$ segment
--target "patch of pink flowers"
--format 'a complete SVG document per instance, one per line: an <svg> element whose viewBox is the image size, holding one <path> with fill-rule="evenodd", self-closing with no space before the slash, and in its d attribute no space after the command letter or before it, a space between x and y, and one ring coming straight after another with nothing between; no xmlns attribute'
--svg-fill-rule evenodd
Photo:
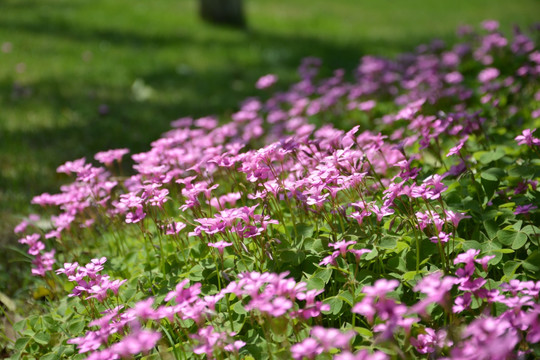
<svg viewBox="0 0 540 360"><path fill-rule="evenodd" d="M317 79L321 60L307 57L299 67L300 82L266 99L247 98L226 123L213 116L175 119L172 129L151 144L148 151L132 155L133 173L128 177L115 176L113 163L122 161L129 149L113 149L95 154L96 167L83 158L61 164L57 172L75 177L75 182L62 186L58 194L43 193L32 200L33 204L60 209L48 222L35 217L23 220L15 229L33 264L32 273L51 281L70 281L69 301L79 305L88 324L87 332L66 341L89 359L120 359L169 350L212 359L247 356L260 345L293 359L333 358L339 360L407 358L414 355L421 358L493 360L532 356L540 340L540 282L532 279L537 259L537 158L540 141L520 118L535 113L531 104L506 106L505 102L527 92L539 100L540 56L532 39L516 30L513 39L503 36L496 21L483 22L484 34L450 48L436 40L394 60L364 55L351 78L340 68L327 78ZM110 253L126 257L116 267L133 276L130 281L103 274ZM492 132L502 118L519 125L520 136L508 135L513 129ZM274 86L278 77L270 74L258 79L256 89ZM518 60L511 67L498 66L502 52ZM343 120L343 130L334 124L313 125L330 116ZM79 260L97 251L104 251L84 265ZM511 146L492 145L504 136ZM55 256L62 262L53 275ZM472 61L477 66L469 68L461 65Z"/></svg>

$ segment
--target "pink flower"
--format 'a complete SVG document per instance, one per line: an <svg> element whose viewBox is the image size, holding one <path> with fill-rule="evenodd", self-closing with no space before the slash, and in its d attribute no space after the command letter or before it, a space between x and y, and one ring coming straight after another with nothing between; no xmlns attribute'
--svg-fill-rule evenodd
<svg viewBox="0 0 540 360"><path fill-rule="evenodd" d="M224 250L224 248L230 246L234 244L232 243L221 240L215 243L208 243L208 246L215 248L219 251L220 254L223 254Z"/></svg>
<svg viewBox="0 0 540 360"><path fill-rule="evenodd" d="M224 344L227 339L227 333L223 332L216 332L213 326L208 326L199 329L197 334L191 335L194 339L199 341L199 345L193 348L193 352L196 354L207 354L209 359L214 359L214 350L224 347Z"/></svg>
<svg viewBox="0 0 540 360"><path fill-rule="evenodd" d="M68 339L67 342L69 344L73 344L77 345L80 354L88 352L97 350L101 345L106 344L109 336L113 331L111 327L106 326L96 331L90 331L85 334L85 336Z"/></svg>
<svg viewBox="0 0 540 360"><path fill-rule="evenodd" d="M76 262L72 263L64 263L64 267L57 270L56 271L57 274L61 274L63 273L67 276L71 276L75 275L76 271L79 266L80 265Z"/></svg>
<svg viewBox="0 0 540 360"><path fill-rule="evenodd" d="M354 212L349 215L348 216L356 220L357 220L358 224L360 224L360 226L363 222L363 219L367 216L371 215L371 212L368 210L363 209L362 212Z"/></svg>
<svg viewBox="0 0 540 360"><path fill-rule="evenodd" d="M224 349L225 350L231 352L239 352L237 351L246 345L245 341L237 340L232 343L225 346Z"/></svg>
<svg viewBox="0 0 540 360"><path fill-rule="evenodd" d="M475 257L480 254L480 250L473 249L469 249L464 253L458 254L454 260L454 264L464 263L467 264L474 262Z"/></svg>
<svg viewBox="0 0 540 360"><path fill-rule="evenodd" d="M388 206L384 206L384 204L380 209L377 205L373 204L372 205L371 207L372 213L376 215L377 221L382 221L383 217L394 214L394 210L392 209Z"/></svg>
<svg viewBox="0 0 540 360"><path fill-rule="evenodd" d="M87 357L86 360L115 360L120 359L119 355L115 353L110 349L105 349L103 350L94 352Z"/></svg>
<svg viewBox="0 0 540 360"><path fill-rule="evenodd" d="M188 288L184 288L185 285L189 284L189 279L185 279L176 285L175 290L169 292L164 299L166 302L171 300L174 298L176 303L179 304L186 302L191 303L197 300L199 295L201 291L201 284L197 283Z"/></svg>
<svg viewBox="0 0 540 360"><path fill-rule="evenodd" d="M468 139L469 136L468 135L459 141L457 145L450 149L446 156L447 157L460 153L458 152L461 150L465 143Z"/></svg>
<svg viewBox="0 0 540 360"><path fill-rule="evenodd" d="M364 286L362 292L368 296L373 297L379 296L382 297L386 296L387 293L392 291L396 289L399 285L399 281L393 279L389 280L385 279L380 279L375 282L373 286Z"/></svg>
<svg viewBox="0 0 540 360"><path fill-rule="evenodd" d="M130 212L126 214L125 222L129 224L130 223L136 223L142 220L146 217L146 213L143 211L143 207L142 206L138 206L137 208L136 206L135 212Z"/></svg>
<svg viewBox="0 0 540 360"><path fill-rule="evenodd" d="M456 71L446 74L444 78L447 83L451 84L455 84L459 83L463 81L463 75L459 72Z"/></svg>
<svg viewBox="0 0 540 360"><path fill-rule="evenodd" d="M529 185L531 185L532 189L535 191L538 185L538 181L534 180L524 180L519 182L518 183L516 187L515 186L514 193L515 195L519 194L524 193L529 189Z"/></svg>
<svg viewBox="0 0 540 360"><path fill-rule="evenodd" d="M440 305L444 305L448 301L449 293L455 284L457 284L457 279L449 276L443 277L442 272L436 272L421 279L414 288L414 291L423 293L428 296L421 300L410 309L411 314L415 312L422 314L426 312L426 308L431 304L435 303Z"/></svg>
<svg viewBox="0 0 540 360"><path fill-rule="evenodd" d="M122 149L114 149L102 152L98 152L94 157L96 160L108 166L109 166L115 161L116 161L120 162L123 156L129 153L129 149L124 148Z"/></svg>
<svg viewBox="0 0 540 360"><path fill-rule="evenodd" d="M446 210L445 214L446 216L446 221L450 220L450 221L456 229L459 223L462 219L471 218L471 216L466 215L463 213L457 213L450 210Z"/></svg>
<svg viewBox="0 0 540 360"><path fill-rule="evenodd" d="M376 101L372 100L369 100L358 104L358 109L362 111L369 111L373 109L376 105Z"/></svg>
<svg viewBox="0 0 540 360"><path fill-rule="evenodd" d="M345 257L347 251L347 247L350 245L356 244L356 241L347 241L343 240L335 243L330 243L327 245L339 251L340 254L344 257Z"/></svg>
<svg viewBox="0 0 540 360"><path fill-rule="evenodd" d="M431 187L430 188L426 188L424 196L429 199L435 200L439 198L441 193L445 191L448 187L442 182L444 176L437 174L428 177L424 180L423 185Z"/></svg>
<svg viewBox="0 0 540 360"><path fill-rule="evenodd" d="M19 240L19 243L29 245L28 254L35 256L38 255L41 251L45 249L45 244L40 241L39 242L40 236L37 232L33 234L29 235Z"/></svg>
<svg viewBox="0 0 540 360"><path fill-rule="evenodd" d="M111 350L122 357L126 357L148 351L155 347L161 336L160 332L156 332L144 330L136 330L135 332L129 335L125 336L122 340L111 347Z"/></svg>
<svg viewBox="0 0 540 360"><path fill-rule="evenodd" d="M311 337L316 338L323 348L324 351L328 351L333 348L342 349L347 349L350 347L350 343L356 334L355 331L348 331L343 333L337 329L329 328L328 329L320 326L314 326L311 331Z"/></svg>
<svg viewBox="0 0 540 360"><path fill-rule="evenodd" d="M540 146L540 139L533 137L532 134L537 130L535 129L527 129L523 130L522 135L519 135L515 137L515 139L518 143L518 145L522 145L525 144L532 148L533 145L538 146Z"/></svg>
<svg viewBox="0 0 540 360"><path fill-rule="evenodd" d="M311 338L306 338L300 343L291 346L291 354L294 360L301 360L305 358L312 359L323 352L323 347L315 339Z"/></svg>
<svg viewBox="0 0 540 360"><path fill-rule="evenodd" d="M419 353L423 354L432 353L436 351L436 349L440 349L444 347L446 342L447 342L446 338L447 334L444 330L436 331L430 328L424 328L425 333L419 334L416 338L412 337L410 341Z"/></svg>
<svg viewBox="0 0 540 360"><path fill-rule="evenodd" d="M517 206L515 211L514 212L515 215L523 214L527 214L532 211L538 208L538 207L532 204L528 204L524 205L519 205Z"/></svg>
<svg viewBox="0 0 540 360"><path fill-rule="evenodd" d="M320 266L325 265L336 265L336 260L340 254L340 252L338 251L334 251L332 254L324 258L319 264Z"/></svg>
<svg viewBox="0 0 540 360"><path fill-rule="evenodd" d="M486 30L492 32L496 31L499 27L499 22L495 20L486 20L482 22L482 27Z"/></svg>
<svg viewBox="0 0 540 360"><path fill-rule="evenodd" d="M42 254L38 254L32 262L34 267L31 271L33 275L41 276L44 277L46 272L52 270L52 267L55 262L55 258L54 257L55 253L55 249L51 250Z"/></svg>
<svg viewBox="0 0 540 360"><path fill-rule="evenodd" d="M188 128L192 125L193 121L194 120L190 117L182 117L184 118L180 118L171 122L171 127L176 128Z"/></svg>
<svg viewBox="0 0 540 360"><path fill-rule="evenodd" d="M452 308L453 313L459 313L469 308L470 305L472 301L472 294L471 292L467 292L460 296L456 297L454 304Z"/></svg>
<svg viewBox="0 0 540 360"><path fill-rule="evenodd" d="M430 238L431 242L436 243L437 243L440 241L442 243L447 243L449 240L452 233L446 233L442 231L440 231L439 234Z"/></svg>
<svg viewBox="0 0 540 360"><path fill-rule="evenodd" d="M488 255L479 259L475 259L475 262L481 265L484 271L487 271L487 268L488 262L494 258L495 258L495 255Z"/></svg>
<svg viewBox="0 0 540 360"><path fill-rule="evenodd" d="M26 220L22 220L14 229L14 233L19 233L24 232L29 224L29 222L25 219Z"/></svg>
<svg viewBox="0 0 540 360"><path fill-rule="evenodd" d="M352 352L346 351L336 355L333 359L336 360L386 360L390 359L388 355L380 351L376 351L372 354L369 353L368 350L363 349L353 354Z"/></svg>
<svg viewBox="0 0 540 360"><path fill-rule="evenodd" d="M515 354L515 348L520 340L519 334L509 321L503 318L484 317L480 317L471 322L462 333L463 343L453 347L451 351L451 358L462 358L484 360L502 360L510 358Z"/></svg>
<svg viewBox="0 0 540 360"><path fill-rule="evenodd" d="M130 309L126 312L130 317L132 316L137 317L143 319L152 319L155 317L156 313L152 306L154 302L154 298L148 298L148 299L137 302L132 309Z"/></svg>
<svg viewBox="0 0 540 360"><path fill-rule="evenodd" d="M458 287L459 290L465 291L469 291L474 292L480 289L487 281L483 278L477 278L473 280L473 279L469 277L470 278L465 278L461 279L461 283Z"/></svg>
<svg viewBox="0 0 540 360"><path fill-rule="evenodd" d="M77 173L85 169L86 167L85 163L86 159L85 158L81 158L73 161L68 161L64 164L58 167L57 170L58 173L64 173L69 175L72 173Z"/></svg>
<svg viewBox="0 0 540 360"><path fill-rule="evenodd" d="M93 298L97 299L99 302L103 302L107 297L107 291L108 289L106 281L105 283L99 284L94 285L87 289L88 294L92 294L86 298L89 298L87 299Z"/></svg>
<svg viewBox="0 0 540 360"><path fill-rule="evenodd" d="M177 234L183 229L186 227L186 224L185 224L181 222L173 222L164 226L165 232L168 235L173 235Z"/></svg>
<svg viewBox="0 0 540 360"><path fill-rule="evenodd" d="M213 129L218 125L218 121L215 117L209 116L205 117L203 117L198 119L194 121L194 124L199 127L205 129Z"/></svg>
<svg viewBox="0 0 540 360"><path fill-rule="evenodd" d="M276 83L278 79L277 76L272 74L268 74L260 78L259 79L256 84L256 88L261 89L267 88L271 86L275 83Z"/></svg>
<svg viewBox="0 0 540 360"><path fill-rule="evenodd" d="M235 206L236 202L241 199L241 194L240 192L236 192L234 193L230 193L222 196L218 198L213 197L210 201L210 205L218 209L218 210L222 210L224 209L226 204L228 204L232 206ZM224 164L220 164L221 167Z"/></svg>
<svg viewBox="0 0 540 360"><path fill-rule="evenodd" d="M40 220L40 216L36 214L30 214L28 217L29 220L33 222L38 222Z"/></svg>
<svg viewBox="0 0 540 360"><path fill-rule="evenodd" d="M248 308L252 306L263 312L270 314L271 316L278 317L284 315L289 310L293 307L293 302L283 296L279 296L275 298L270 302L265 299L261 302L255 301L250 302L250 306Z"/></svg>
<svg viewBox="0 0 540 360"><path fill-rule="evenodd" d="M365 249L349 249L348 252L353 253L357 261L359 261L362 255L368 253L369 253L373 250Z"/></svg>
<svg viewBox="0 0 540 360"><path fill-rule="evenodd" d="M480 72L478 76L478 80L482 83L486 83L491 81L495 79L499 76L500 73L498 69L492 67L484 69Z"/></svg>

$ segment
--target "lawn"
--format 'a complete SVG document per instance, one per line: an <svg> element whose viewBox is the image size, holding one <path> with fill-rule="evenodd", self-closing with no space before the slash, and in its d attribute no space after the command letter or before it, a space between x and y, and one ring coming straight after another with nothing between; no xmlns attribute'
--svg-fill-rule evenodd
<svg viewBox="0 0 540 360"><path fill-rule="evenodd" d="M244 31L209 26L198 20L196 1L179 0L127 1L5 0L0 3L0 145L0 237L2 246L17 243L11 227L31 211L30 198L43 192L55 192L66 178L55 173L58 164L111 148L128 147L135 153L147 150L150 142L168 129L170 121L183 116L226 115L231 113L242 99L258 94L253 85L258 77L267 73L277 73L282 89L297 79L296 69L303 56L315 56L323 58L325 72L341 67L351 71L363 54L394 55L436 37L452 42L456 27L463 23L475 25L487 18L498 19L505 31L515 22L525 27L536 21L540 6L537 0L505 1L488 0L441 2L417 0L400 3L392 1L325 0L260 0L246 1L249 29ZM11 294L25 287L13 279L15 266L4 257L0 263L0 288Z"/></svg>

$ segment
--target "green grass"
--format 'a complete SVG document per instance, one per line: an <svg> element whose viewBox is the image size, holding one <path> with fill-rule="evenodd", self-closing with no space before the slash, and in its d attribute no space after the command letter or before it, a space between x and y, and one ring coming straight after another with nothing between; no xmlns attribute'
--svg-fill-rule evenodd
<svg viewBox="0 0 540 360"><path fill-rule="evenodd" d="M537 0L503 1L499 0L449 1L417 0L401 2L386 0L246 0L249 28L245 31L209 26L198 20L196 0L171 0L3 0L0 4L0 44L10 42L14 48L8 53L0 52L0 197L0 244L14 244L17 238L10 233L13 225L31 211L30 198L43 192L56 192L65 178L55 174L56 167L65 161L85 156L90 159L96 151L128 146L133 152L146 151L151 141L167 130L170 121L182 116L225 115L231 113L244 97L261 94L252 87L259 76L268 73L279 74L282 88L296 79L296 69L303 56L323 57L326 73L339 66L351 70L363 54L394 55L437 37L452 41L456 27L462 24L477 25L486 18L498 19L507 31L514 22L526 27L537 20L540 4ZM133 85L137 81L151 90L151 97L137 98ZM7 275L0 279L0 288L16 288L17 284L4 285ZM100 115L98 108L104 104L110 109L106 115Z"/></svg>

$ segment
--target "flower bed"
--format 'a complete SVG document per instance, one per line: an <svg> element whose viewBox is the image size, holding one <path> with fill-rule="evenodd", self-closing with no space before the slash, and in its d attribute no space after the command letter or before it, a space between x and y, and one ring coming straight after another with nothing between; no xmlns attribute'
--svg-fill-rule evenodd
<svg viewBox="0 0 540 360"><path fill-rule="evenodd" d="M13 346L13 358L76 359L164 358L321 359L407 359L411 358L496 359L540 356L540 270L538 192L540 140L533 134L540 121L540 53L533 38L518 31L508 38L498 31L496 22L486 20L480 33L463 30L463 42L449 48L437 41L392 60L365 55L350 79L341 69L325 80L317 77L318 59L306 58L299 68L301 80L287 91L273 93L269 99L247 98L227 122L212 118L181 118L145 153L133 154L133 176L122 176L118 164L129 150L117 149L95 154L96 164L81 158L58 167L58 172L76 177L57 194L41 194L32 203L59 210L46 222L34 214L16 228L31 257L36 283L47 302L45 315L33 315L15 325L21 336ZM279 79L268 74L257 82L258 91L269 91Z"/></svg>

